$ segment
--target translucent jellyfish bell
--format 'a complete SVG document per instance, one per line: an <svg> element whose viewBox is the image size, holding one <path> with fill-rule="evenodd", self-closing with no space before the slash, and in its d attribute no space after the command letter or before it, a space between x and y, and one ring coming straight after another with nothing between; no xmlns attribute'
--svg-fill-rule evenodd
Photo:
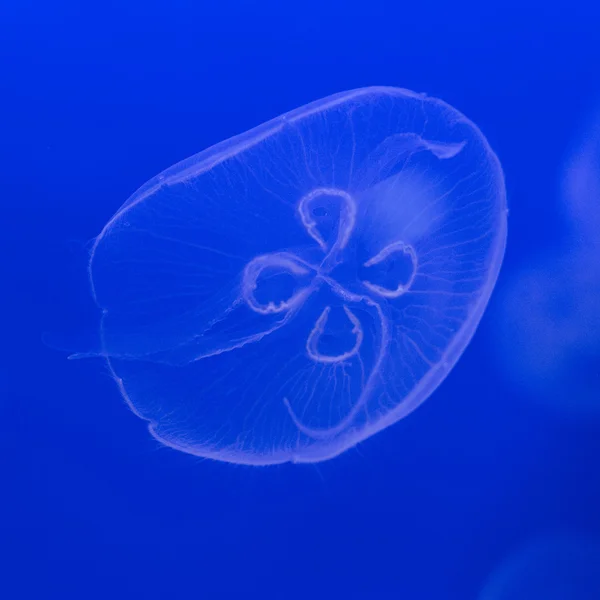
<svg viewBox="0 0 600 600"><path fill-rule="evenodd" d="M476 125L442 101L396 88L366 88L338 94L299 108L177 164L145 184L117 212L97 238L91 255L90 276L95 300L102 310L101 349L130 408L149 422L150 432L164 444L197 455L235 463L260 464L321 461L335 456L410 413L434 391L458 359L474 333L496 281L506 242L506 208L503 175L497 159Z"/></svg>

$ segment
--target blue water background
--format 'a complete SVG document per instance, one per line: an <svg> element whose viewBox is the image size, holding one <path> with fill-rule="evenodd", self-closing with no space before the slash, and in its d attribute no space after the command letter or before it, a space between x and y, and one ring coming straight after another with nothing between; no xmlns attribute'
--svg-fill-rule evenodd
<svg viewBox="0 0 600 600"><path fill-rule="evenodd" d="M36 598L260 598L402 598L413 600L474 600L495 566L520 543L547 530L569 530L600 537L600 421L573 419L544 408L506 380L493 347L494 298L472 343L442 386L412 415L338 458L324 464L257 469L218 464L160 448L140 420L128 412L100 360L73 362L41 342L44 332L58 332L83 344L97 319L85 276L88 242L124 200L143 182L177 161L281 113L334 92L374 84L401 86L443 98L478 124L498 154L506 174L510 210L508 248L499 283L528 258L550 250L562 233L557 194L559 172L567 147L585 115L600 102L600 9L596 3L505 3L268 1L51 3L23 0L0 6L0 158L2 218L2 370L0 374L0 434L2 485L0 496L0 590L5 599Z"/></svg>

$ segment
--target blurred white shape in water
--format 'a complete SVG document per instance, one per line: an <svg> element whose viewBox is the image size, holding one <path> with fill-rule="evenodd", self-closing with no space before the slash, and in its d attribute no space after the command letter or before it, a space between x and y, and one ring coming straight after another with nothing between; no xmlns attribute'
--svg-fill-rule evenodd
<svg viewBox="0 0 600 600"><path fill-rule="evenodd" d="M499 292L498 349L501 363L512 383L549 406L575 418L600 417L600 112L572 147L560 176L560 201L564 216L565 240L551 253L547 253L528 263L513 275Z"/></svg>
<svg viewBox="0 0 600 600"><path fill-rule="evenodd" d="M598 600L600 596L600 542L572 535L554 535L531 541L511 555L498 566L485 585L478 600Z"/></svg>
<svg viewBox="0 0 600 600"><path fill-rule="evenodd" d="M597 258L597 253L600 248L600 109L576 139L565 164L561 186L561 195L564 200L568 218L574 224L575 233L581 242L594 248Z"/></svg>

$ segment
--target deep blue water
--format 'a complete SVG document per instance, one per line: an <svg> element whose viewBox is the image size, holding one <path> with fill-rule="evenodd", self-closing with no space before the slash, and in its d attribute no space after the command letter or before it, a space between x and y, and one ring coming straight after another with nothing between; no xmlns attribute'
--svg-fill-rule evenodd
<svg viewBox="0 0 600 600"><path fill-rule="evenodd" d="M500 346L498 330L504 330L503 292L521 268L570 249L559 188L566 155L600 101L598 7L593 3L471 3L221 2L44 3L24 0L0 7L0 129L2 314L3 366L0 375L0 434L3 493L0 497L0 588L5 598L401 598L416 600L475 600L499 564L532 539L561 532L596 543L600 538L600 419L596 410L571 410L581 397L599 399L597 350L589 356L595 319L584 328L586 339L569 347L581 350L586 379L573 375L558 399L547 400L543 386L518 385L504 366L511 344ZM510 211L507 252L495 294L469 347L439 389L414 413L334 460L314 465L283 465L259 469L206 461L159 446L139 419L127 410L102 360L72 361L42 341L48 331L68 347L89 344L99 318L85 278L90 242L129 195L159 171L215 143L301 105L336 92L374 84L405 87L442 98L472 119L482 130L504 166ZM599 247L583 239L584 253L593 258ZM568 314L576 320L583 309L577 307ZM600 210L592 198L590 215Z"/></svg>

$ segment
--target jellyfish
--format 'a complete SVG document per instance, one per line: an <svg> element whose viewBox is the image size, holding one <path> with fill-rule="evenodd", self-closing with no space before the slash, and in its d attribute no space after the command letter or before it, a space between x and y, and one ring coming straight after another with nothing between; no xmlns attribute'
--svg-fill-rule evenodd
<svg viewBox="0 0 600 600"><path fill-rule="evenodd" d="M562 235L551 250L526 261L512 273L499 293L496 348L499 357L498 364L502 365L509 381L520 389L525 390L534 401L560 415L577 420L600 417L600 312L598 308L600 302L600 113L586 124L584 135L575 137L563 166L559 171L558 202Z"/></svg>
<svg viewBox="0 0 600 600"><path fill-rule="evenodd" d="M544 409L576 421L600 418L600 314L597 308L600 302L600 259L574 244L569 251L558 251L530 262L515 271L499 294L496 349L509 383L526 392L531 399Z"/></svg>
<svg viewBox="0 0 600 600"><path fill-rule="evenodd" d="M552 534L529 541L501 563L492 575L479 596L479 600L529 600L533 599L556 600L597 600L600 596L600 543L596 540L573 534Z"/></svg>
<svg viewBox="0 0 600 600"><path fill-rule="evenodd" d="M592 250L597 254L600 250L600 109L586 120L581 132L575 136L561 170L561 180L559 184L559 191L563 207L563 216L568 223L570 232L578 242L586 244L589 254Z"/></svg>
<svg viewBox="0 0 600 600"><path fill-rule="evenodd" d="M398 88L374 87L340 93L305 105L206 150L162 172L137 190L107 223L93 244L88 268L92 294L101 311L100 350L126 402L162 444L201 457L239 464L262 465L290 462L316 462L333 458L409 414L437 388L461 355L476 330L498 276L506 240L506 203L502 169L486 139L471 121L443 101Z"/></svg>

